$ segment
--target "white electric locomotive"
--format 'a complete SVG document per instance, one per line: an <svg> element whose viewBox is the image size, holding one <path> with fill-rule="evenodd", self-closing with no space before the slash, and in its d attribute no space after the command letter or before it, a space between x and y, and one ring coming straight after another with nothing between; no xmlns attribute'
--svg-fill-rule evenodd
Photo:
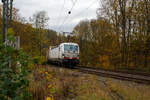
<svg viewBox="0 0 150 100"><path fill-rule="evenodd" d="M54 47L50 46L47 52L47 61L52 62L56 62L60 64L68 64L75 65L79 64L79 45L76 43L62 43L59 45Z"/></svg>

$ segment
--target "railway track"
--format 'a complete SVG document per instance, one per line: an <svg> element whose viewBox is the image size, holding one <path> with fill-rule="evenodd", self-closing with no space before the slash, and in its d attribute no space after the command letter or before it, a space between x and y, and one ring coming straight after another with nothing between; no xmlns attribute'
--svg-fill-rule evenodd
<svg viewBox="0 0 150 100"><path fill-rule="evenodd" d="M133 73L129 71L117 71L102 69L98 69L89 67L79 66L74 66L74 70L75 69L77 69L79 71L84 73L97 75L99 76L112 78L121 80L130 81L131 81L142 84L150 85L150 74L145 73L133 72ZM67 68L68 70L69 66L62 66L60 67L59 65L55 65L55 67L63 68ZM72 69L73 67L69 67Z"/></svg>
<svg viewBox="0 0 150 100"><path fill-rule="evenodd" d="M86 68L82 67L77 67L76 65L75 69L77 69L82 72L90 74L93 74L105 77L113 78L121 80L132 81L138 83L150 85L150 75L148 74L142 73L144 74L140 73L141 74L137 73L126 72L120 71L115 71L100 69L95 69L84 67Z"/></svg>

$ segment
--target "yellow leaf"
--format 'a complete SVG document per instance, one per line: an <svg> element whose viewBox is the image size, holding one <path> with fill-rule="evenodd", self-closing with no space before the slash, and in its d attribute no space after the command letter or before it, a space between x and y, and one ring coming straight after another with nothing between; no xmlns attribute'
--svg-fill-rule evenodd
<svg viewBox="0 0 150 100"><path fill-rule="evenodd" d="M46 100L54 100L52 98L48 97L47 96Z"/></svg>

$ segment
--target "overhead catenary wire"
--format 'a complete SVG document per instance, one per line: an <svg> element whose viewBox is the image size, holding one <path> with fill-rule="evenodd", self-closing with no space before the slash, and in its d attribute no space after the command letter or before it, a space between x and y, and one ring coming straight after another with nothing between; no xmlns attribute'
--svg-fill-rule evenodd
<svg viewBox="0 0 150 100"><path fill-rule="evenodd" d="M80 12L78 13L74 16L72 17L75 17L79 15L84 12L84 11L90 9L88 8L92 7L93 3L94 5L96 1L97 2L99 0L94 0L89 6Z"/></svg>
<svg viewBox="0 0 150 100"><path fill-rule="evenodd" d="M72 11L75 6L77 2L77 0L74 1L76 2L73 2L73 4L71 8L67 15L64 19L61 25L59 25L59 31L61 28L64 24L68 18L70 13L69 12L73 12Z"/></svg>
<svg viewBox="0 0 150 100"><path fill-rule="evenodd" d="M73 21L72 19L75 17L79 16L81 14L87 10L94 5L93 4L95 4L95 2L99 1L99 0L95 0L94 1L90 3L90 5L89 6L78 13L72 17L71 17L71 19L67 21L67 23L64 22L64 24L62 26L65 24L68 24L68 22L70 22L71 21L72 22ZM72 21L71 20L72 20Z"/></svg>
<svg viewBox="0 0 150 100"><path fill-rule="evenodd" d="M73 9L77 1L77 0L74 1L76 2L73 2L73 4L70 11L69 11L67 15L64 19L64 20L60 26L59 27L59 31L61 28L64 24L66 20L67 20L69 16L69 12L72 12Z"/></svg>
<svg viewBox="0 0 150 100"><path fill-rule="evenodd" d="M73 5L70 11L72 11L77 1L77 0L74 1L76 2L72 1L73 3Z"/></svg>
<svg viewBox="0 0 150 100"><path fill-rule="evenodd" d="M57 22L59 26L60 24L59 16L60 18L61 16L65 6L66 0L64 0L63 4L60 10L60 14L59 12L57 19L58 18Z"/></svg>

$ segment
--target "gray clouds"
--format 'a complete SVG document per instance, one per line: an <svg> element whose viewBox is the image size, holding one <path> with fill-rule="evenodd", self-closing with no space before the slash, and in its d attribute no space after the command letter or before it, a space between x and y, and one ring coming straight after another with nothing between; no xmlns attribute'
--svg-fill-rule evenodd
<svg viewBox="0 0 150 100"><path fill-rule="evenodd" d="M20 10L21 17L22 16L28 18L32 16L32 15L38 11L39 11L43 10L47 12L49 17L50 17L49 24L49 28L58 31L72 31L72 30L77 23L79 23L79 21L85 19L89 19L96 18L96 11L98 7L99 9L99 0L77 0L77 2L73 9L71 14L69 15L68 15L68 11L71 9L72 5L73 5L72 0L65 0L65 4L62 10L63 3L64 5L64 0L14 0L14 6ZM63 25L63 21L65 20L65 22ZM66 16L68 16L67 19L66 20ZM87 8L88 6L88 10Z"/></svg>

